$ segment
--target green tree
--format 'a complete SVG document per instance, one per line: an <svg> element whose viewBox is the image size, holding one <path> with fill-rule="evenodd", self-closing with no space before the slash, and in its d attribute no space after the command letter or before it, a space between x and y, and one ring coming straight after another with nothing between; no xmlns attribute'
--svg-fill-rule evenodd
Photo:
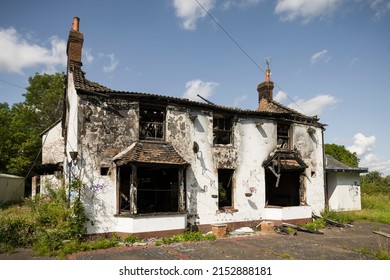
<svg viewBox="0 0 390 280"><path fill-rule="evenodd" d="M39 121L35 125L41 132L61 118L62 113L64 92L64 79L65 77L63 73L49 74L42 74L36 73L34 77L29 77L29 85L26 89L25 99L24 103L27 109L36 115L34 120Z"/></svg>
<svg viewBox="0 0 390 280"><path fill-rule="evenodd" d="M24 95L25 101L20 103L14 104L10 110L6 104L1 104L0 109L0 122L9 124L3 127L1 124L1 137L0 150L1 154L0 169L4 172L22 176L26 176L32 165L39 154L41 146L40 132L42 132L60 118L62 114L62 110L64 91L64 73L48 74L40 74L36 73L35 76L29 78L29 85L26 89L27 91ZM41 158L38 158L38 164Z"/></svg>
<svg viewBox="0 0 390 280"><path fill-rule="evenodd" d="M0 103L0 173L6 173L7 169L6 167L10 159L9 149L10 149L11 142L9 136L9 132L11 124L12 118L12 114L8 104L6 103Z"/></svg>
<svg viewBox="0 0 390 280"><path fill-rule="evenodd" d="M337 160L349 166L350 167L358 167L359 161L359 157L358 159L356 152L352 153L345 148L344 146L335 144L325 144L325 153L331 156Z"/></svg>
<svg viewBox="0 0 390 280"><path fill-rule="evenodd" d="M383 177L382 179L382 174L378 171L372 171L368 173L364 176L364 181L367 183L372 183L379 184L386 180Z"/></svg>

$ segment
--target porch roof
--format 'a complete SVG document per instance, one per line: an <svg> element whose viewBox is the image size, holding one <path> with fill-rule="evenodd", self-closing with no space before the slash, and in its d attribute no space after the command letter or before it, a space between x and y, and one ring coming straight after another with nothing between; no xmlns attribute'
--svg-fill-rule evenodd
<svg viewBox="0 0 390 280"><path fill-rule="evenodd" d="M307 166L303 160L301 158L298 153L292 150L282 149L277 149L277 150L270 154L270 156L263 162L263 166L266 167L271 167L275 170L277 170L277 173L280 173L280 170L301 170L307 168Z"/></svg>
<svg viewBox="0 0 390 280"><path fill-rule="evenodd" d="M178 153L171 144L162 142L136 142L121 152L116 155L112 160L119 166L124 165L130 163L152 163L159 164L180 165L184 165L189 164Z"/></svg>

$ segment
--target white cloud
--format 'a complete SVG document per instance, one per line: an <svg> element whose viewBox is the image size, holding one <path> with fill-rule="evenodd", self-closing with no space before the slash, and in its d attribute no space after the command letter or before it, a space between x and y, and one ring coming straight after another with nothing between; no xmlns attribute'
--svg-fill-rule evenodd
<svg viewBox="0 0 390 280"><path fill-rule="evenodd" d="M224 10L229 9L233 7L245 8L247 7L254 6L258 4L264 0L229 0L224 2L222 6Z"/></svg>
<svg viewBox="0 0 390 280"><path fill-rule="evenodd" d="M115 54L109 54L99 53L99 58L108 58L109 60L109 65L104 66L103 69L104 72L109 73L113 72L115 70L119 63L117 59L115 58Z"/></svg>
<svg viewBox="0 0 390 280"><path fill-rule="evenodd" d="M7 29L0 29L0 44L1 48L0 55L0 71L2 71L23 74L23 69L36 67L41 65L45 68L44 71L49 72L56 72L56 66L65 66L67 61L66 54L66 42L54 36L49 39L51 47L46 47L30 42L31 38L27 40L31 35L24 37L13 28L9 28Z"/></svg>
<svg viewBox="0 0 390 280"><path fill-rule="evenodd" d="M281 15L281 19L290 21L294 20L298 18L302 18L303 22L306 23L310 21L311 19L320 17L321 18L326 16L332 13L343 0L278 0L275 9L275 13Z"/></svg>
<svg viewBox="0 0 390 280"><path fill-rule="evenodd" d="M176 12L176 16L182 20L181 27L186 30L196 30L196 24L197 20L206 16L206 13L198 3L194 0L173 0L173 5ZM207 10L209 11L215 7L216 0L198 0L201 5Z"/></svg>
<svg viewBox="0 0 390 280"><path fill-rule="evenodd" d="M376 140L376 136L371 136L367 137L365 136L361 133L357 133L354 137L354 141L352 146L347 147L347 149L353 153L354 153L355 151L358 156L366 155L368 153L373 151Z"/></svg>
<svg viewBox="0 0 390 280"><path fill-rule="evenodd" d="M366 137L363 133L357 133L354 137L352 145L347 147L348 150L353 153L356 153L361 160L358 166L368 167L370 171L378 171L385 175L385 176L390 175L390 160L387 160L381 157L376 155L374 150L375 148L376 138L374 135Z"/></svg>
<svg viewBox="0 0 390 280"><path fill-rule="evenodd" d="M328 62L331 58L328 54L328 50L325 49L323 50L313 54L311 57L310 62L311 60L311 64L314 64L320 61Z"/></svg>
<svg viewBox="0 0 390 280"><path fill-rule="evenodd" d="M354 64L355 66L355 62L356 64L359 59L357 58L353 58L349 64L349 65L351 68Z"/></svg>
<svg viewBox="0 0 390 280"><path fill-rule="evenodd" d="M94 59L94 55L93 57L92 52L90 49L83 49L83 62L90 63L92 63Z"/></svg>
<svg viewBox="0 0 390 280"><path fill-rule="evenodd" d="M274 97L273 99L277 102L281 103L282 102L286 99L287 99L287 97L286 93L282 92L284 91L279 91Z"/></svg>
<svg viewBox="0 0 390 280"><path fill-rule="evenodd" d="M235 107L238 107L240 103L248 98L248 95L241 95L243 96L238 96L234 101L234 103L233 103Z"/></svg>
<svg viewBox="0 0 390 280"><path fill-rule="evenodd" d="M380 20L390 9L390 1L388 0L369 0L370 8L375 12L374 17L375 19Z"/></svg>
<svg viewBox="0 0 390 280"><path fill-rule="evenodd" d="M308 100L299 99L295 101L295 103L288 104L288 107L305 114L310 116L319 115L324 111L324 109L328 107L337 103L338 103L338 101L334 96L328 95L320 95Z"/></svg>
<svg viewBox="0 0 390 280"><path fill-rule="evenodd" d="M382 158L376 156L372 154L369 154L371 155L365 157L360 161L359 165L363 167L368 167L369 171L378 171L381 173L385 176L386 176L390 175L390 160L386 160Z"/></svg>
<svg viewBox="0 0 390 280"><path fill-rule="evenodd" d="M207 99L215 92L215 89L218 85L218 83L212 82L204 82L198 79L186 82L186 90L184 94L183 95L184 98L187 98L194 101L202 101L203 103L203 100L197 96L198 94L204 98Z"/></svg>

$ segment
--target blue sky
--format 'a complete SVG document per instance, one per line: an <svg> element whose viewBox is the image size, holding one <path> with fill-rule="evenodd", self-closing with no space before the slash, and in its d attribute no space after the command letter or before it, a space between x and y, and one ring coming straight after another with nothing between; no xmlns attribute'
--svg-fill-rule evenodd
<svg viewBox="0 0 390 280"><path fill-rule="evenodd" d="M36 73L65 72L66 43L74 15L80 18L80 30L84 35L83 62L88 79L118 90L135 91L196 99L197 93L217 104L248 109L257 109L257 84L264 80L265 58L271 58L271 80L275 82L274 98L281 103L310 115L318 115L321 122L327 124L324 142L342 145L357 153L361 160L360 165L390 175L389 121L390 113L390 0L198 0L232 38L235 42L208 16L195 0L105 1L53 1L1 0L0 19L0 102L14 103L23 101L24 88L28 85L28 78Z"/></svg>

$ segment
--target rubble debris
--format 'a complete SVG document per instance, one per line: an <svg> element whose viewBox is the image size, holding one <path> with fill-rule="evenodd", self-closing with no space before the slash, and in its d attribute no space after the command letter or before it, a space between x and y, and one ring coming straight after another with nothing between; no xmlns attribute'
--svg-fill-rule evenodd
<svg viewBox="0 0 390 280"><path fill-rule="evenodd" d="M290 227L296 229L297 231L301 231L309 233L318 234L325 234L322 232L317 230L313 230L307 229L303 227L300 226L287 223L282 223L282 226L286 227Z"/></svg>
<svg viewBox="0 0 390 280"><path fill-rule="evenodd" d="M254 232L254 230L249 227L242 227L240 228L239 228L229 233L231 235L246 235L253 234Z"/></svg>

